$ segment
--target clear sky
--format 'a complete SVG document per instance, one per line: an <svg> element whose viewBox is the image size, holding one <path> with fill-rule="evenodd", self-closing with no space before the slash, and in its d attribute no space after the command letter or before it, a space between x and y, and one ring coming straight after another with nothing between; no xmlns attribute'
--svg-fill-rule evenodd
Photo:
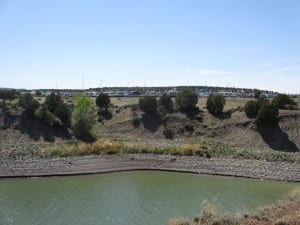
<svg viewBox="0 0 300 225"><path fill-rule="evenodd" d="M230 86L267 89L290 93L300 93L300 0L293 0L164 0L105 0L0 0L0 87L27 88L82 88L82 76L85 88L94 87L105 86L132 86L197 85Z"/></svg>

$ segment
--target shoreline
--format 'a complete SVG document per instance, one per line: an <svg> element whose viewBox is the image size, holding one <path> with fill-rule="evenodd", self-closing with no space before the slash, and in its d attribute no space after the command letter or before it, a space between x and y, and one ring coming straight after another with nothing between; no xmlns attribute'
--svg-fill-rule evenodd
<svg viewBox="0 0 300 225"><path fill-rule="evenodd" d="M246 160L223 158L213 158L209 159L201 157L189 156L156 155L152 154L120 154L118 155L96 155L52 158L36 158L9 160L1 160L0 169L0 178L42 177L51 176L64 176L107 173L116 172L143 170L152 170L201 174L248 178L266 180L294 182L300 182L300 164L283 162L271 162L255 160Z"/></svg>

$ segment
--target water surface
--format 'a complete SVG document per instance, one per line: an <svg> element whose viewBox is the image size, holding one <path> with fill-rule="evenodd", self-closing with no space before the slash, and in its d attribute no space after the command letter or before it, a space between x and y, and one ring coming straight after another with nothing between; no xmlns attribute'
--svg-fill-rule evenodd
<svg viewBox="0 0 300 225"><path fill-rule="evenodd" d="M116 224L125 225L164 225L167 219L173 217L183 217L192 218L200 211L202 202L206 199L212 202L225 212L234 212L244 209L250 210L275 201L281 198L299 184L289 183L262 181L247 179L241 179L178 173L160 172L141 172L132 172L82 176L18 179L8 179L0 180L0 225L112 225Z"/></svg>

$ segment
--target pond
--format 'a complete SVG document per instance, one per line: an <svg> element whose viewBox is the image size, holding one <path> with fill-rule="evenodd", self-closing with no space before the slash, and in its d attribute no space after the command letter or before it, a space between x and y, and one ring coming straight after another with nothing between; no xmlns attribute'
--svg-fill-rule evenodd
<svg viewBox="0 0 300 225"><path fill-rule="evenodd" d="M255 208L274 202L286 195L286 194L300 184L294 183L272 182L255 180L179 173L144 171L127 172L80 176L17 179L0 179L0 225L113 225L117 224L124 225L164 225L167 219L183 217L191 219L200 212L201 206L204 200L208 200L217 206L222 212L237 212L241 210L251 211Z"/></svg>

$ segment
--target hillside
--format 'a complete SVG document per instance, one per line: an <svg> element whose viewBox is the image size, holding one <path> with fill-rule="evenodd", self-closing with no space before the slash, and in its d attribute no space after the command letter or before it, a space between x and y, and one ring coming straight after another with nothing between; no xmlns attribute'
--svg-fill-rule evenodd
<svg viewBox="0 0 300 225"><path fill-rule="evenodd" d="M149 148L158 147L176 147L187 144L196 144L208 141L221 146L223 145L231 148L239 152L246 150L252 152L296 152L298 157L300 142L299 134L300 130L300 111L292 110L285 110L280 112L280 120L278 128L270 130L258 130L252 120L246 117L241 107L246 100L236 99L231 99L227 100L224 114L218 118L213 116L208 113L204 106L204 100L200 99L198 105L200 109L198 112L187 114L176 112L166 115L146 116L140 111L136 105L137 99L125 98L124 99L116 98L112 100L113 105L109 108L110 112L101 115L102 121L97 123L94 131L96 138L102 138L119 141L130 144L139 145ZM0 145L2 157L9 157L28 156L38 154L45 149L68 143L75 143L79 141L72 135L71 130L62 128L56 129L45 126L39 120L26 117L22 113L21 109L15 105L11 105L6 109L0 109Z"/></svg>

